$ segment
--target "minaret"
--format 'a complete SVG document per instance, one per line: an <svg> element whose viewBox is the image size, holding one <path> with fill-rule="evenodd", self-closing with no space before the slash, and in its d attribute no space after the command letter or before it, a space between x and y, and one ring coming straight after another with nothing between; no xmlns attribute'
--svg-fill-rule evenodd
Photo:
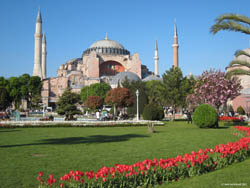
<svg viewBox="0 0 250 188"><path fill-rule="evenodd" d="M45 74L47 73L46 69L47 57L46 42L46 37L44 33L43 32L42 43L42 58L41 63L42 67L41 65L42 71L42 79L46 79L47 75Z"/></svg>
<svg viewBox="0 0 250 188"><path fill-rule="evenodd" d="M159 76L158 62L159 61L158 52L158 46L157 41L156 39L155 46L155 54L154 58L155 64L155 75L158 76Z"/></svg>
<svg viewBox="0 0 250 188"><path fill-rule="evenodd" d="M177 29L176 25L176 21L175 20L174 27L174 42L172 46L173 48L173 65L174 67L178 67L179 66L178 63L178 47L179 49L178 40Z"/></svg>
<svg viewBox="0 0 250 188"><path fill-rule="evenodd" d="M40 76L38 77L42 78L41 63L41 47L42 33L41 35L42 29L42 22L40 10L40 6L39 9L36 21L36 27L34 37L35 41L34 54L34 63L33 76Z"/></svg>

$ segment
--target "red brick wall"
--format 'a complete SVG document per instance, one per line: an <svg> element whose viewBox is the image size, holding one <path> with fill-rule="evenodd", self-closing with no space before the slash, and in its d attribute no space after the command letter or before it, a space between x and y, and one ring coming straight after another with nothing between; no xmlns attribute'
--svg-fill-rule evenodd
<svg viewBox="0 0 250 188"><path fill-rule="evenodd" d="M120 72L124 72L125 70L124 66L119 63L115 61L107 61L103 63L100 66L100 76L101 76L108 75L106 76L114 75Z"/></svg>

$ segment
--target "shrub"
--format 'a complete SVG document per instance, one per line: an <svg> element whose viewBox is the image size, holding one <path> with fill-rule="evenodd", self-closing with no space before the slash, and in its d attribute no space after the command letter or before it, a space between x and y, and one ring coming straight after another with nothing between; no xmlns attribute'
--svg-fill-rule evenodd
<svg viewBox="0 0 250 188"><path fill-rule="evenodd" d="M230 105L228 111L230 112L234 112L232 105Z"/></svg>
<svg viewBox="0 0 250 188"><path fill-rule="evenodd" d="M218 117L216 112L214 108L211 106L207 104L201 104L201 105L197 107L193 115L193 120L196 125L201 128L207 128L216 127L214 126L218 125Z"/></svg>
<svg viewBox="0 0 250 188"><path fill-rule="evenodd" d="M237 109L237 113L239 113L241 115L245 115L245 111L243 107L241 106L240 105Z"/></svg>
<svg viewBox="0 0 250 188"><path fill-rule="evenodd" d="M143 116L144 120L161 120L164 116L163 108L161 106L154 104L150 104L146 105L143 112Z"/></svg>

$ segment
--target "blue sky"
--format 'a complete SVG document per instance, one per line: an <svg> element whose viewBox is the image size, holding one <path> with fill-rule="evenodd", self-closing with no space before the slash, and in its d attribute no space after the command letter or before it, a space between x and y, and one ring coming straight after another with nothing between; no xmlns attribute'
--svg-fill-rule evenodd
<svg viewBox="0 0 250 188"><path fill-rule="evenodd" d="M179 64L185 76L191 72L197 76L207 69L214 68L224 70L233 57L234 52L239 49L244 49L249 47L249 36L239 33L223 31L213 36L209 31L216 17L224 13L239 13L250 17L250 0L244 0L147 0L54 0L0 0L0 75L5 77L18 76L25 73L32 74L33 70L34 54L34 35L36 18L39 4L41 9L43 24L43 31L45 31L47 39L47 49L48 53L47 60L48 77L56 76L56 72L60 65L73 58L81 57L83 51L88 48L91 44L98 40L104 39L106 31L108 32L109 38L117 41L132 53L139 53L142 64L147 65L150 70L153 71L154 65L154 47L155 39L158 40L160 76L172 66L173 59L172 55L173 31L174 21L176 18L179 38Z"/></svg>

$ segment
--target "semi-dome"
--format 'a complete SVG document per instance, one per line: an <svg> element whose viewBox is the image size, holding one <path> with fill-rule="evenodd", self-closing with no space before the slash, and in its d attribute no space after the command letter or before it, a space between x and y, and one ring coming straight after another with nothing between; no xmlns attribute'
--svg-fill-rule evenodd
<svg viewBox="0 0 250 188"><path fill-rule="evenodd" d="M104 54L121 55L128 55L131 53L123 47L119 42L112 40L110 40L106 33L106 36L104 40L99 40L93 43L88 49L83 52L83 55L89 54L93 51L94 51L99 54Z"/></svg>
<svg viewBox="0 0 250 188"><path fill-rule="evenodd" d="M250 57L249 57L245 55L241 55L239 56L234 58L234 60L237 60L250 62ZM250 48L247 48L243 50L245 52L249 54L250 54Z"/></svg>
<svg viewBox="0 0 250 188"><path fill-rule="evenodd" d="M153 74L152 74L148 76L141 81L145 82L155 80L159 81L163 81L161 77L160 79L160 77Z"/></svg>
<svg viewBox="0 0 250 188"><path fill-rule="evenodd" d="M111 85L118 85L119 82L120 84L124 82L126 78L130 80L131 81L136 81L140 80L140 77L136 74L131 72L125 71L126 72L121 72L117 74L112 78Z"/></svg>
<svg viewBox="0 0 250 188"><path fill-rule="evenodd" d="M246 88L242 90L241 93L242 94L246 95L250 95L250 88Z"/></svg>

